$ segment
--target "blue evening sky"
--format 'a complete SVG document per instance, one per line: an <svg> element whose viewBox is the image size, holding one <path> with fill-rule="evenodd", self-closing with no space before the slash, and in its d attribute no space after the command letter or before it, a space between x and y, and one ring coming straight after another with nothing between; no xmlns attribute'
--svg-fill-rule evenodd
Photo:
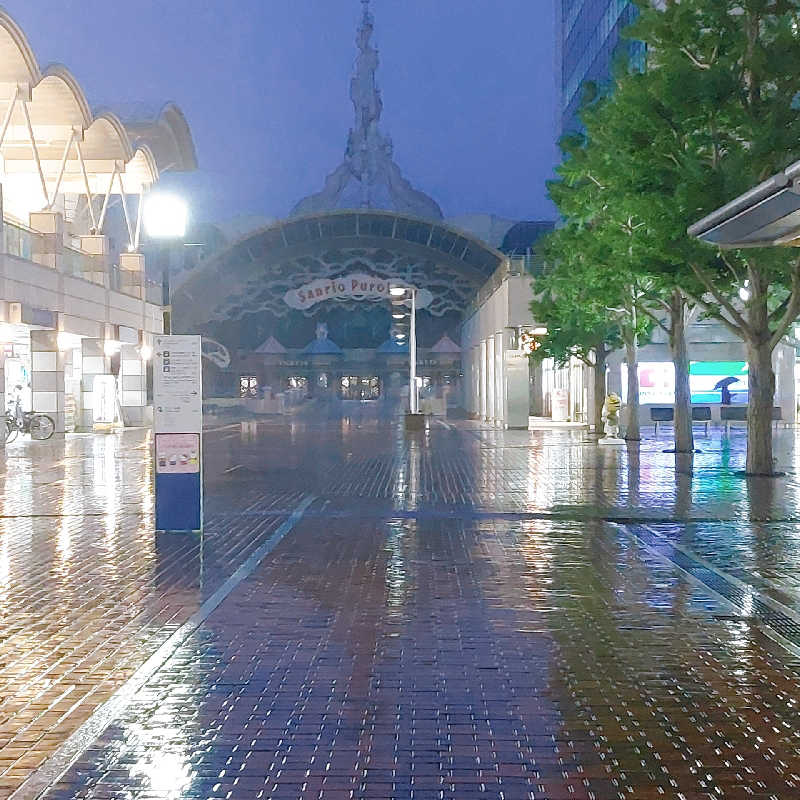
<svg viewBox="0 0 800 800"><path fill-rule="evenodd" d="M283 217L298 199L321 188L325 176L339 164L353 115L348 93L361 3L354 0L110 0L5 0L5 7L26 32L42 66L55 60L66 64L80 80L92 106L122 102L175 100L192 126L202 171L189 182L198 218L221 219L243 214ZM383 129L393 137L396 160L415 186L434 196L448 216L482 212L523 219L555 217L543 186L555 163L554 0L373 0L384 106Z"/></svg>

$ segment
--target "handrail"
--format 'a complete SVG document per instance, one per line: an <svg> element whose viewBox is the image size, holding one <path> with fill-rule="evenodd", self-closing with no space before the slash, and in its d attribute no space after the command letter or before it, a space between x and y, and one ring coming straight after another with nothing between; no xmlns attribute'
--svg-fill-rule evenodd
<svg viewBox="0 0 800 800"><path fill-rule="evenodd" d="M42 239L42 234L35 231L20 223L11 220L5 219L3 225L3 252L31 261L35 250L34 243L37 239Z"/></svg>
<svg viewBox="0 0 800 800"><path fill-rule="evenodd" d="M60 256L60 271L67 275L78 277L117 292L144 299L153 304L161 305L162 289L160 284L144 277L141 293L138 287L129 287L123 283L118 266L114 265L99 269L97 263L92 255L71 244L64 244ZM43 252L44 234L33 229L16 220L5 217L2 224L2 236L0 236L0 252L36 263L34 258L37 253Z"/></svg>
<svg viewBox="0 0 800 800"><path fill-rule="evenodd" d="M531 279L543 274L546 270L544 259L534 253L527 253L523 255L508 256L483 286L479 289L474 298L466 308L462 319L466 320L473 316L477 311L500 287L509 277L527 276Z"/></svg>

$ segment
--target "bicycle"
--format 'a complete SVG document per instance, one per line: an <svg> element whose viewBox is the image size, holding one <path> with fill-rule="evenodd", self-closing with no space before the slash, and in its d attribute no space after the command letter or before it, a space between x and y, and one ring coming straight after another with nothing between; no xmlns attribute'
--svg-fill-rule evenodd
<svg viewBox="0 0 800 800"><path fill-rule="evenodd" d="M17 398L13 406L5 413L6 443L12 442L16 439L20 432L29 434L33 440L43 441L52 437L55 431L55 423L51 417L45 414L34 412L22 412L20 398Z"/></svg>

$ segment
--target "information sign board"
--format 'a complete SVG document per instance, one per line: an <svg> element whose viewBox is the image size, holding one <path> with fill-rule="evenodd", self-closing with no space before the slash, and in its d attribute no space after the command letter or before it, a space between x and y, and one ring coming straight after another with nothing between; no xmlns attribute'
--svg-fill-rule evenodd
<svg viewBox="0 0 800 800"><path fill-rule="evenodd" d="M164 335L155 337L153 364L154 418L155 438L156 530L202 530L202 353L200 336L180 335Z"/></svg>
<svg viewBox="0 0 800 800"><path fill-rule="evenodd" d="M154 358L154 420L156 433L175 433L198 432L202 431L202 366L201 337L185 335L156 336Z"/></svg>

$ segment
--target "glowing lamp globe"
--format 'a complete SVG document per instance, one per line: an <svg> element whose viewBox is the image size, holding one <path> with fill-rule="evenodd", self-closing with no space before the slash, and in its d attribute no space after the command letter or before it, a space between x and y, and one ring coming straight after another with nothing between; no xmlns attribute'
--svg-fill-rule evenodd
<svg viewBox="0 0 800 800"><path fill-rule="evenodd" d="M188 209L186 203L177 195L162 193L156 193L147 197L143 211L143 221L148 237L161 239L170 238L180 238L185 235L188 219Z"/></svg>

